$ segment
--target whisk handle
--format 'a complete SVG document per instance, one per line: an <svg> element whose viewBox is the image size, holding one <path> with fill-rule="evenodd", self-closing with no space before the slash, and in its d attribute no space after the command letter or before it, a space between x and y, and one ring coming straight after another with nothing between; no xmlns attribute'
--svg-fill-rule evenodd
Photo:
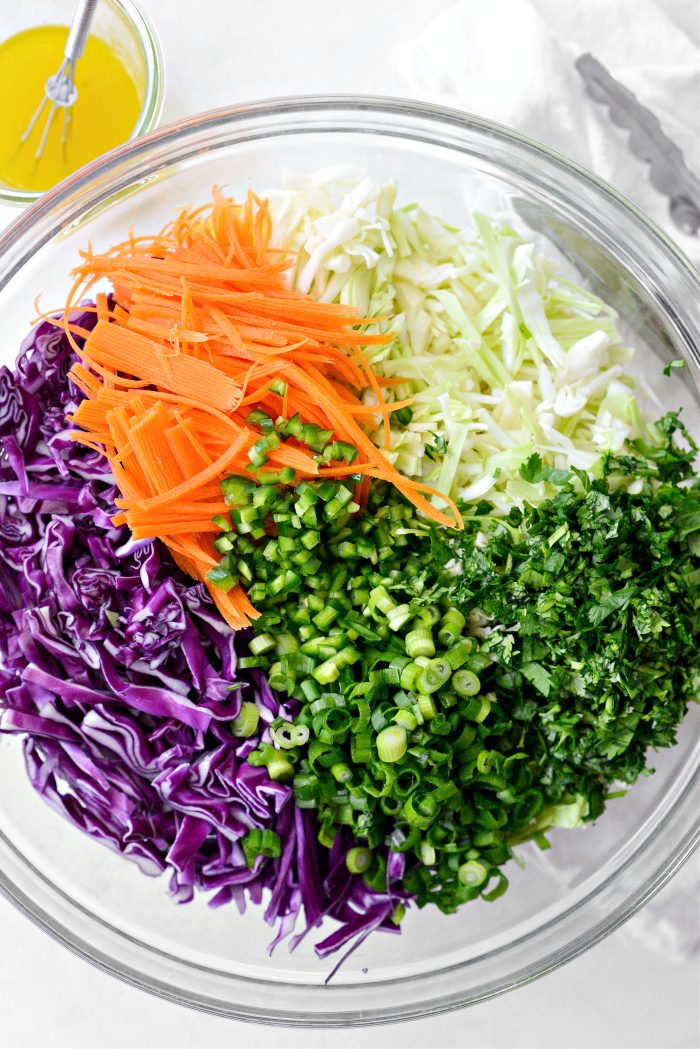
<svg viewBox="0 0 700 1049"><path fill-rule="evenodd" d="M70 29L64 53L66 59L73 63L80 58L83 52L97 4L99 0L80 0L75 16Z"/></svg>

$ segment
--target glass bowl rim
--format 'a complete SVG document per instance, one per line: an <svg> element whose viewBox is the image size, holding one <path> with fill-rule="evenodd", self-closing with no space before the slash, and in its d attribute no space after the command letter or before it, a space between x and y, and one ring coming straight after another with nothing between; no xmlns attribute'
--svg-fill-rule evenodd
<svg viewBox="0 0 700 1049"><path fill-rule="evenodd" d="M544 159L548 165L584 182L648 236L700 295L700 275L680 248L638 208L599 177L555 151L504 126L457 110L398 98L357 95L307 96L274 98L215 109L177 121L117 147L65 179L33 204L0 236L0 260L42 219L77 201L82 191L130 161L177 142L181 136L255 118L340 113L358 115L365 112L469 129ZM532 981L578 956L620 926L665 885L700 843L700 815L634 892L630 891L597 923L538 957L536 962L510 970L508 978L480 985L473 991L456 992L435 1001L417 998L407 1004L320 1012L309 1015L297 1007L274 1011L226 1001L184 989L140 971L90 943L48 912L0 869L0 893L60 943L104 971L167 1000L234 1019L277 1025L320 1027L376 1024L435 1015L491 998ZM580 909L631 864L654 841L652 836L637 846L622 868L615 869L594 891L536 930L539 935ZM320 989L316 986L268 981L236 976L237 983L257 983L265 987L290 988L310 994ZM85 909L61 890L52 889L95 922L122 936L126 935ZM433 974L423 974L398 980L375 981L372 990L397 981L415 989ZM675 801L679 804L700 784L700 769L696 769ZM0 832L0 838L27 868L32 866ZM491 958L519 944L512 940L488 953ZM450 968L460 972L474 963L466 960ZM159 951L137 939L136 944L158 955ZM305 130L311 133L328 131L310 124ZM7 275L10 279L27 257ZM47 881L34 867L32 873ZM190 963L176 960L189 969Z"/></svg>
<svg viewBox="0 0 700 1049"><path fill-rule="evenodd" d="M209 109L167 124L159 128L152 128L162 108L162 96L158 101L158 111L149 129L142 134L133 134L126 142L99 156L42 194L26 194L29 207L0 234L0 253L9 248L15 235L24 231L24 227L67 200L100 175L106 175L124 161L147 153L154 147L174 142L182 134L194 129L202 130L257 115L268 116L309 112L362 111L381 112L398 116L431 118L449 125L473 128L544 158L553 166L574 175L600 193L619 210L631 217L680 267L700 292L700 272L678 244L650 217L608 182L581 164L558 151L505 125L456 108L394 96L343 94L277 96ZM159 40L148 17L135 0L110 0L114 4L131 11L140 19L152 42L160 76L160 95L164 84L164 66Z"/></svg>
<svg viewBox="0 0 700 1049"><path fill-rule="evenodd" d="M164 102L165 82L165 68L163 54L158 35L150 18L138 0L110 0L111 4L120 12L124 19L134 30L143 51L146 70L146 80L143 103L136 123L126 143L127 144L155 128L162 112ZM65 179L50 190L43 193L39 191L27 191L0 184L0 204L22 207L44 198L65 184ZM108 153L100 156L80 170L92 170Z"/></svg>

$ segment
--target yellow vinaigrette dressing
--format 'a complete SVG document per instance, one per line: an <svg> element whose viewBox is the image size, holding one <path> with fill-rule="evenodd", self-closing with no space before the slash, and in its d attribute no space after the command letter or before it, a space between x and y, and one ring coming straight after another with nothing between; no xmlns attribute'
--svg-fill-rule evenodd
<svg viewBox="0 0 700 1049"><path fill-rule="evenodd" d="M75 80L79 96L72 109L66 146L62 144L63 110L57 108L42 156L37 160L35 156L48 110L47 105L26 143L20 143L21 136L44 94L46 80L56 72L61 62L69 28L61 26L40 26L19 33L0 44L0 97L4 100L0 128L0 183L17 190L40 192L46 190L92 159L128 139L137 122L142 102L137 86L109 44L94 35L88 38L83 54L76 64Z"/></svg>

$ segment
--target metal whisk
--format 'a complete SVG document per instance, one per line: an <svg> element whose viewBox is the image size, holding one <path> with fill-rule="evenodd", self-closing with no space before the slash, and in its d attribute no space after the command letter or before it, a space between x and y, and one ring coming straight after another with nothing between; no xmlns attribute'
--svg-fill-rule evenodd
<svg viewBox="0 0 700 1049"><path fill-rule="evenodd" d="M49 111L35 156L38 160L43 153L47 139L57 108L61 108L63 112L62 143L65 147L70 126L71 110L77 99L78 93L74 83L75 64L83 52L98 0L80 0L66 43L63 60L56 74L48 78L45 87L45 94L21 137L22 144L26 141L40 118L46 104L50 105Z"/></svg>

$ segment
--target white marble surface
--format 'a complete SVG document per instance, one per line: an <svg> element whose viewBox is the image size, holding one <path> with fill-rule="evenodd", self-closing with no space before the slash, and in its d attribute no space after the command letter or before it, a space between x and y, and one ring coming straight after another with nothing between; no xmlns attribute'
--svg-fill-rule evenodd
<svg viewBox="0 0 700 1049"><path fill-rule="evenodd" d="M682 963L650 947L645 935L648 923L642 915L582 957L531 986L466 1011L405 1025L344 1032L277 1031L199 1015L150 997L102 974L58 946L0 899L0 1047L153 1047L278 1046L338 1049L343 1045L385 1047L464 1047L562 1049L693 1049L700 1045L700 973L696 962ZM176 0L143 0L159 31L168 68L165 121L215 106L282 94L340 92L407 94L406 86L389 61L390 49L401 39L415 36L430 17L448 7L448 0L334 0ZM697 0L664 0L679 23L699 32ZM658 902L671 901L679 881L698 886L699 863L695 860L662 892ZM9 209L0 209L0 227L15 216ZM192 28L192 11L197 11L197 35Z"/></svg>

